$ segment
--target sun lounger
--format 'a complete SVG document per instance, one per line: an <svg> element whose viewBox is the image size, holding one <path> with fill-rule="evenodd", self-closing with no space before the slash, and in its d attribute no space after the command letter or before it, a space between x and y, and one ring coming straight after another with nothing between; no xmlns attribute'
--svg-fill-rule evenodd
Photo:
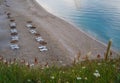
<svg viewBox="0 0 120 83"><path fill-rule="evenodd" d="M38 42L44 41L45 40L41 37L37 37L36 40Z"/></svg>
<svg viewBox="0 0 120 83"><path fill-rule="evenodd" d="M29 28L33 27L32 24L29 23L25 25L27 26L25 27Z"/></svg>
<svg viewBox="0 0 120 83"><path fill-rule="evenodd" d="M46 46L40 46L37 48L41 49L46 48Z"/></svg>
<svg viewBox="0 0 120 83"><path fill-rule="evenodd" d="M14 29L9 30L12 32L10 33L17 33L17 31L18 30Z"/></svg>
<svg viewBox="0 0 120 83"><path fill-rule="evenodd" d="M19 38L18 36L12 36L12 40L14 40L12 41L17 40L18 42Z"/></svg>
<svg viewBox="0 0 120 83"><path fill-rule="evenodd" d="M11 22L10 25L10 27L16 27L16 23L15 22Z"/></svg>
<svg viewBox="0 0 120 83"><path fill-rule="evenodd" d="M49 50L46 48L42 48L44 49L40 49L40 52L47 51Z"/></svg>
<svg viewBox="0 0 120 83"><path fill-rule="evenodd" d="M30 33L34 34L37 33L35 30L30 30Z"/></svg>
<svg viewBox="0 0 120 83"><path fill-rule="evenodd" d="M49 50L45 47L47 46L40 46L38 47L40 50L40 52L47 51Z"/></svg>
<svg viewBox="0 0 120 83"><path fill-rule="evenodd" d="M19 49L19 46L16 44L11 44L10 46L12 50Z"/></svg>

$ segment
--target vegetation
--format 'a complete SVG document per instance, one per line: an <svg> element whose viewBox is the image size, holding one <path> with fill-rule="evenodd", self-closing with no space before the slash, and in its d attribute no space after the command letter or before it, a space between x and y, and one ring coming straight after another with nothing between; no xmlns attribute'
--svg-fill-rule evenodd
<svg viewBox="0 0 120 83"><path fill-rule="evenodd" d="M72 65L73 66L65 67L59 67L61 68L53 67L48 67L42 68L30 66L32 67L30 67L23 65L21 65L16 63L12 64L14 63L8 65L1 61L0 64L0 83L120 83L120 59L116 59L118 60L111 60L107 61L107 62L103 60L99 61L93 60L95 61L87 61Z"/></svg>

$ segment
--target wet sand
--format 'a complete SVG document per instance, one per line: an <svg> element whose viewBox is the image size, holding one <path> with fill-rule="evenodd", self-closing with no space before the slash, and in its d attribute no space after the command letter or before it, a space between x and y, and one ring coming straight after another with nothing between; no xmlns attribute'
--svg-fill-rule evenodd
<svg viewBox="0 0 120 83"><path fill-rule="evenodd" d="M12 59L14 58L21 59L23 58L29 62L34 62L34 57L37 57L39 61L41 64L45 64L47 62L51 65L55 64L60 65L67 65L72 63L75 57L77 57L78 53L80 53L80 60L84 60L82 59L86 56L84 55L90 54L89 58L93 59L97 58L98 53L101 57L102 59L106 50L106 46L100 42L89 36L85 33L69 23L49 13L39 5L38 4L35 0L6 0L3 5L0 5L1 6L0 10L4 13L0 15L0 25L3 27L0 27L0 30L2 30L0 33L0 41L1 40L5 42L3 43L0 42L0 54L8 59ZM16 51L11 50L9 46L10 44L10 40L11 36L10 35L9 20L5 12L7 12L11 13L12 20L14 18L17 25L18 34L20 38L18 44L20 45L20 49ZM29 33L28 29L25 26L27 21L29 21L30 19L33 23L33 25L37 27L36 31L41 34L41 35L47 43L48 52L40 52L38 48L39 44L35 41L35 36ZM113 57L117 56L116 55L115 51L114 53L113 51ZM3 33L2 34L3 30L4 27L5 32ZM4 35L4 38L1 36L2 35Z"/></svg>

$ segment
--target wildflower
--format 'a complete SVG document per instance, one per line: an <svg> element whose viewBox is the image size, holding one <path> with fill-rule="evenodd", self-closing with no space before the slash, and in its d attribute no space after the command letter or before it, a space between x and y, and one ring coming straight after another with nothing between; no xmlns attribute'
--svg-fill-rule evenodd
<svg viewBox="0 0 120 83"><path fill-rule="evenodd" d="M62 71L59 71L59 73L62 73Z"/></svg>
<svg viewBox="0 0 120 83"><path fill-rule="evenodd" d="M23 59L19 61L23 64L24 62L25 64L25 60Z"/></svg>
<svg viewBox="0 0 120 83"><path fill-rule="evenodd" d="M47 67L48 67L48 62L46 62L44 66Z"/></svg>
<svg viewBox="0 0 120 83"><path fill-rule="evenodd" d="M100 74L98 70L95 70L95 73L92 74L96 77L100 77Z"/></svg>
<svg viewBox="0 0 120 83"><path fill-rule="evenodd" d="M24 64L28 67L30 67L29 63L27 62Z"/></svg>
<svg viewBox="0 0 120 83"><path fill-rule="evenodd" d="M100 77L100 74L98 73L94 73L92 74L96 77Z"/></svg>
<svg viewBox="0 0 120 83"><path fill-rule="evenodd" d="M78 80L79 80L83 79L80 77L75 78Z"/></svg>
<svg viewBox="0 0 120 83"><path fill-rule="evenodd" d="M47 68L49 68L48 64L46 67Z"/></svg>
<svg viewBox="0 0 120 83"><path fill-rule="evenodd" d="M41 83L41 81L39 79L37 83Z"/></svg>
<svg viewBox="0 0 120 83"><path fill-rule="evenodd" d="M87 68L83 66L82 69L83 69Z"/></svg>
<svg viewBox="0 0 120 83"><path fill-rule="evenodd" d="M0 60L3 60L3 56L0 56Z"/></svg>
<svg viewBox="0 0 120 83"><path fill-rule="evenodd" d="M61 63L63 63L63 61L58 61Z"/></svg>
<svg viewBox="0 0 120 83"><path fill-rule="evenodd" d="M8 64L7 60L5 59L3 60L4 64Z"/></svg>
<svg viewBox="0 0 120 83"><path fill-rule="evenodd" d="M30 64L27 62L24 64L27 66Z"/></svg>
<svg viewBox="0 0 120 83"><path fill-rule="evenodd" d="M11 67L9 63L8 66L9 67Z"/></svg>
<svg viewBox="0 0 120 83"><path fill-rule="evenodd" d="M98 65L101 65L101 63L98 63Z"/></svg>
<svg viewBox="0 0 120 83"><path fill-rule="evenodd" d="M100 71L96 70L94 71L97 73Z"/></svg>
<svg viewBox="0 0 120 83"><path fill-rule="evenodd" d="M115 67L115 65L111 65L114 67Z"/></svg>
<svg viewBox="0 0 120 83"><path fill-rule="evenodd" d="M14 64L13 60L12 62L11 60L10 64Z"/></svg>
<svg viewBox="0 0 120 83"><path fill-rule="evenodd" d="M42 70L44 70L44 67L41 67Z"/></svg>
<svg viewBox="0 0 120 83"><path fill-rule="evenodd" d="M86 77L83 79L87 80L89 78Z"/></svg>
<svg viewBox="0 0 120 83"><path fill-rule="evenodd" d="M8 61L5 59L2 61L5 63Z"/></svg>
<svg viewBox="0 0 120 83"><path fill-rule="evenodd" d="M74 73L74 70L71 71Z"/></svg>
<svg viewBox="0 0 120 83"><path fill-rule="evenodd" d="M35 64L30 64L30 67L33 67L34 65Z"/></svg>
<svg viewBox="0 0 120 83"><path fill-rule="evenodd" d="M51 76L51 79L55 79L55 77L53 76Z"/></svg>
<svg viewBox="0 0 120 83"><path fill-rule="evenodd" d="M26 81L31 82L31 80L29 79Z"/></svg>
<svg viewBox="0 0 120 83"><path fill-rule="evenodd" d="M66 64L61 64L64 66L66 66Z"/></svg>

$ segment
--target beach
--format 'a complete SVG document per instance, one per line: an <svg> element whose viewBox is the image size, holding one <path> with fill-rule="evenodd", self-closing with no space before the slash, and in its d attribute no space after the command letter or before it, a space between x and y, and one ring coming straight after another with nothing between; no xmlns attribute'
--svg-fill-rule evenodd
<svg viewBox="0 0 120 83"><path fill-rule="evenodd" d="M89 54L89 58L92 59L96 59L98 54L99 55L103 58L107 47L106 46L106 45L98 41L94 38L90 36L89 36L84 32L80 30L73 25L53 15L48 12L43 8L34 0L6 0L5 2L4 0L0 6L0 11L2 11L0 15L0 25L3 27L0 27L1 30L4 30L4 34L0 32L0 40L2 40L0 50L0 54L6 58L9 59L17 58L19 60L24 58L27 61L31 63L34 62L34 57L37 57L39 63L44 64L48 63L54 65L68 65L72 63L73 63L75 57L76 58L80 53L80 60L82 60L86 57L85 56ZM7 17L6 13L9 13L7 12L11 13L11 18L14 19L17 24L18 35L20 38L18 44L20 45L20 49L15 51L10 49L9 47L10 37L9 19ZM47 43L47 45L48 51L44 52L40 52L38 48L39 44L35 41L35 37L31 34L30 34L28 30L25 26L27 21L32 21L32 24L37 27L36 30L37 32L41 34L41 35ZM113 51L111 58L112 57L114 57L118 55Z"/></svg>

